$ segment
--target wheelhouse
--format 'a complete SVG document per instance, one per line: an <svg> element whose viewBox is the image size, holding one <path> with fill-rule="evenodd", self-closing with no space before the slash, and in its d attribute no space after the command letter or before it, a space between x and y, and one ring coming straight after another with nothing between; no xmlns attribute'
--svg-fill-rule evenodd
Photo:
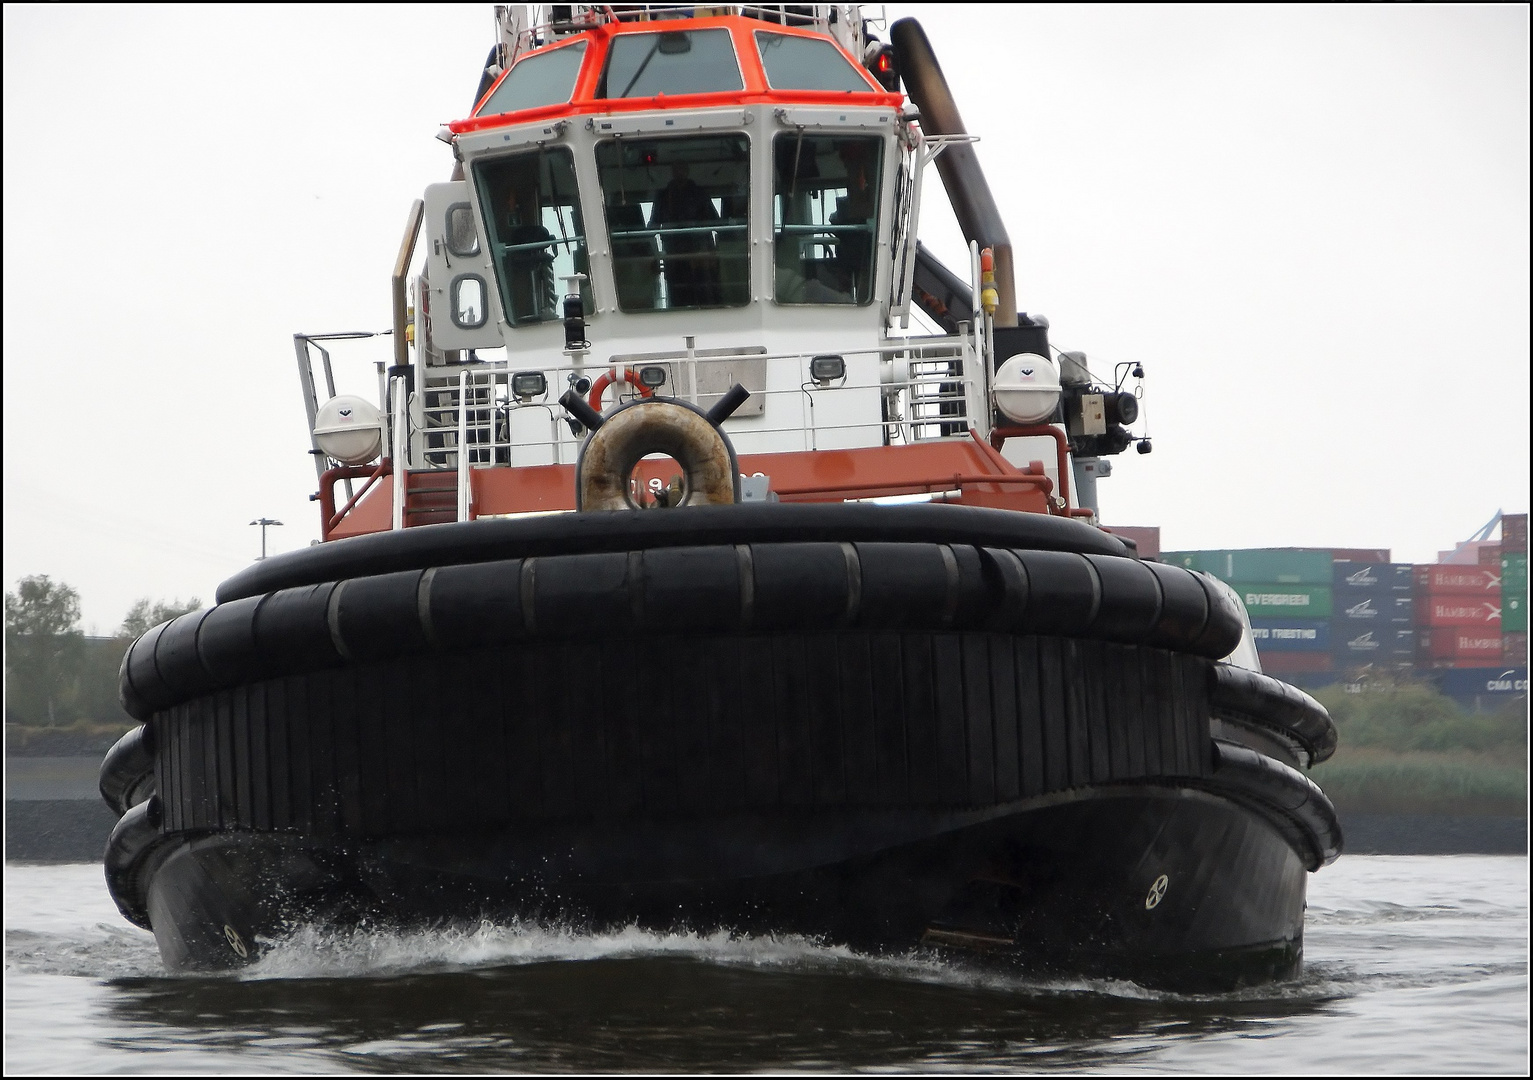
<svg viewBox="0 0 1533 1080"><path fill-rule="evenodd" d="M1003 434L995 382L1002 360L1026 354L1051 369L1046 320L1006 314L1011 284L1005 228L964 219L962 206L993 205L955 109L949 126L926 122L899 94L892 46L876 41L856 7L835 5L735 7L718 14L580 5L548 8L549 23L530 25L525 7L497 7L500 34L470 115L437 133L455 155L453 179L429 186L396 270L396 361L380 394L389 455L373 476L394 475L392 500L362 499L326 516L326 538L445 520L570 509L570 475L584 431L560 399L573 390L598 413L623 399L658 393L709 408L737 383L750 394L725 422L748 480L745 496L805 501L914 496L1051 513L1078 513L1065 429L1044 414ZM916 244L923 173L945 150L970 157L942 175L970 244L970 262L953 273ZM984 282L980 238L995 232L1008 270L999 294ZM426 238L424 272L406 279L417 229ZM337 481L316 441L322 502ZM1058 397L1055 388L1023 386L1009 400ZM934 334L909 326L917 307L937 326ZM413 495L451 491L455 506ZM450 486L420 476L451 471L459 475ZM318 398L306 373L312 425Z"/></svg>

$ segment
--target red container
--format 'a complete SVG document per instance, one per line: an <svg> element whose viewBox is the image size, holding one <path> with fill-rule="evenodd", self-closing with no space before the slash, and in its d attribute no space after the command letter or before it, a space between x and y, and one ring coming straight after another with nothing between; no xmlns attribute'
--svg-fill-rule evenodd
<svg viewBox="0 0 1533 1080"><path fill-rule="evenodd" d="M1417 597L1415 604L1417 625L1428 627L1463 627L1499 633L1501 620L1501 601L1498 593L1494 598L1458 595Z"/></svg>
<svg viewBox="0 0 1533 1080"><path fill-rule="evenodd" d="M1272 674L1292 674L1328 672L1334 670L1334 657L1328 652L1301 652L1265 651L1257 650L1264 672Z"/></svg>
<svg viewBox="0 0 1533 1080"><path fill-rule="evenodd" d="M1139 527L1123 526L1104 526L1105 531L1123 538L1133 540L1137 546L1137 553L1142 560L1158 560L1160 553L1160 526L1143 526Z"/></svg>
<svg viewBox="0 0 1533 1080"><path fill-rule="evenodd" d="M1492 568L1499 571L1503 547L1499 545L1479 548L1479 563L1480 567Z"/></svg>
<svg viewBox="0 0 1533 1080"><path fill-rule="evenodd" d="M1465 660L1472 659L1478 662L1495 662L1503 653L1503 640L1499 633L1483 630L1452 627L1437 627L1418 631L1417 656L1424 656L1431 660Z"/></svg>
<svg viewBox="0 0 1533 1080"><path fill-rule="evenodd" d="M1438 552L1437 564L1445 564L1469 566L1479 565L1479 552L1483 547L1492 546L1500 546L1489 541L1467 541L1451 549Z"/></svg>
<svg viewBox="0 0 1533 1080"><path fill-rule="evenodd" d="M1333 561L1340 562L1347 561L1361 563L1390 563L1391 549L1330 549Z"/></svg>
<svg viewBox="0 0 1533 1080"><path fill-rule="evenodd" d="M1415 567L1415 579L1418 595L1424 592L1433 595L1479 595L1499 597L1501 587L1499 565L1493 570L1487 567L1444 564L1422 564Z"/></svg>

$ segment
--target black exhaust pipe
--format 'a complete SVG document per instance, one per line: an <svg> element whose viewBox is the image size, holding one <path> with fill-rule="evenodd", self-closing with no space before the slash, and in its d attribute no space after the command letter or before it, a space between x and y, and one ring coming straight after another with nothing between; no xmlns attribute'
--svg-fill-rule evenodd
<svg viewBox="0 0 1533 1080"><path fill-rule="evenodd" d="M998 306L995 316L995 326L1018 326L1012 251L1009 237L971 143L948 146L935 163L965 238L993 250ZM916 18L903 18L894 23L890 31L898 66L909 97L920 111L922 130L929 135L959 135L968 133L928 38Z"/></svg>

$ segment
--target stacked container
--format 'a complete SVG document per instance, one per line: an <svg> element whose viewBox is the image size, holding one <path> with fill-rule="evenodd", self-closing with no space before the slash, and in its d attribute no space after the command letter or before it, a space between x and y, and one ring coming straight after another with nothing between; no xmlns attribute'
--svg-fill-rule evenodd
<svg viewBox="0 0 1533 1080"><path fill-rule="evenodd" d="M1413 567L1407 563L1339 561L1333 564L1333 614L1331 635L1332 651L1338 669L1380 664L1392 667L1408 667L1416 656L1416 641Z"/></svg>
<svg viewBox="0 0 1533 1080"><path fill-rule="evenodd" d="M1527 558L1527 514L1503 515L1501 526L1502 541L1500 558L1503 655L1502 664L1511 667L1527 667L1527 646L1526 609L1528 597Z"/></svg>
<svg viewBox="0 0 1533 1080"><path fill-rule="evenodd" d="M1428 564L1415 567L1415 612L1417 632L1417 664L1422 667L1457 668L1490 666L1501 662L1503 653L1501 575L1500 568L1454 564Z"/></svg>
<svg viewBox="0 0 1533 1080"><path fill-rule="evenodd" d="M1332 652L1332 555L1328 549L1250 549L1164 553L1162 560L1209 573L1229 583L1241 597L1251 621L1255 642L1264 669L1276 675L1329 673L1335 668Z"/></svg>

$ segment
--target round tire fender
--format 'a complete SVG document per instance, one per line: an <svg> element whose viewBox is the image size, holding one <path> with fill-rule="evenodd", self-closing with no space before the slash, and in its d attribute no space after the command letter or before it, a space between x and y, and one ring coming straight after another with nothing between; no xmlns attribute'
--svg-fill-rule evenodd
<svg viewBox="0 0 1533 1080"><path fill-rule="evenodd" d="M118 822L109 837L103 861L109 894L123 916L132 923L146 929L152 929L148 911L138 880L138 871L144 860L162 841L160 799L156 796L131 808Z"/></svg>
<svg viewBox="0 0 1533 1080"><path fill-rule="evenodd" d="M141 724L121 737L108 752L99 770L98 789L105 803L120 816L154 794L155 749L152 731L147 725Z"/></svg>
<svg viewBox="0 0 1533 1080"><path fill-rule="evenodd" d="M673 457L683 469L687 492L679 506L726 505L740 502L739 473L735 451L726 434L709 421L704 411L684 401L650 398L628 403L612 411L582 445L576 467L576 509L581 511L638 509L628 490L630 478L637 463L648 454L663 453Z"/></svg>

